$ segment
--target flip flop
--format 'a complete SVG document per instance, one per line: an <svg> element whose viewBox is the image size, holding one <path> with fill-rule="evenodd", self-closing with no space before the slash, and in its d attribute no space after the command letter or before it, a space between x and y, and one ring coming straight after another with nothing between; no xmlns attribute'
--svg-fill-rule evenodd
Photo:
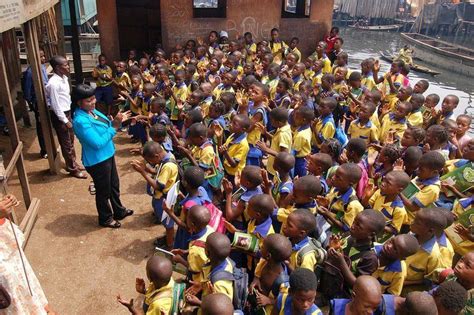
<svg viewBox="0 0 474 315"><path fill-rule="evenodd" d="M83 179L87 179L87 175L85 174L81 171L74 171L76 172L72 172L71 175L72 176L76 178Z"/></svg>

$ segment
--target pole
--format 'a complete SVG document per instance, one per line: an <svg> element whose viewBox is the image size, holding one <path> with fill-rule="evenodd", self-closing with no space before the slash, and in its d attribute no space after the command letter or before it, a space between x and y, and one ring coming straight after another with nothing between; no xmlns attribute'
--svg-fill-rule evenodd
<svg viewBox="0 0 474 315"><path fill-rule="evenodd" d="M71 25L71 36L72 34L71 42L73 58L74 68L74 78L76 83L83 83L83 77L81 60L79 40L79 36L77 19L76 10L75 0L68 0L69 6Z"/></svg>

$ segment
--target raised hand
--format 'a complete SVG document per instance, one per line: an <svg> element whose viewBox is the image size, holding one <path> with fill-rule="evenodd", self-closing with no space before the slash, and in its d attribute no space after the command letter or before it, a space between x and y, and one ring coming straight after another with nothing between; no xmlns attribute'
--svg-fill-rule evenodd
<svg viewBox="0 0 474 315"><path fill-rule="evenodd" d="M143 278L138 278L137 276L135 285L137 293L145 294L146 292L146 287L145 282Z"/></svg>

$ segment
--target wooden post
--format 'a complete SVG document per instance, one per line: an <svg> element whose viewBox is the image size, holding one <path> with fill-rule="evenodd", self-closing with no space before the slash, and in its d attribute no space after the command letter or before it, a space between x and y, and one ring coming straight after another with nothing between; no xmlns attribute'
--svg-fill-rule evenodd
<svg viewBox="0 0 474 315"><path fill-rule="evenodd" d="M14 152L17 147L20 143L20 140L15 116L9 87L3 50L2 46L0 44L0 99L4 106L5 115L9 129L9 132L11 141L12 151ZM20 153L20 156L16 164L18 174L26 207L29 208L31 201L31 193L26 171L24 165L23 153Z"/></svg>
<svg viewBox="0 0 474 315"><path fill-rule="evenodd" d="M65 56L65 48L64 33L64 29L62 17L61 5L61 1L59 1L54 7L56 19L57 37L58 35L57 47L57 51L58 55Z"/></svg>
<svg viewBox="0 0 474 315"><path fill-rule="evenodd" d="M25 39L27 53L28 63L31 67L34 86L42 128L43 137L44 137L49 166L52 173L57 174L59 164L58 159L57 148L53 134L49 112L47 108L46 101L43 78L41 73L40 56L37 29L36 24L38 17L36 17L24 23L23 31Z"/></svg>
<svg viewBox="0 0 474 315"><path fill-rule="evenodd" d="M83 76L81 58L80 52L79 35L77 20L76 5L75 7L76 0L69 0L69 7L71 23L71 34L72 32L71 44L73 57L74 71L74 77L76 84L83 83Z"/></svg>

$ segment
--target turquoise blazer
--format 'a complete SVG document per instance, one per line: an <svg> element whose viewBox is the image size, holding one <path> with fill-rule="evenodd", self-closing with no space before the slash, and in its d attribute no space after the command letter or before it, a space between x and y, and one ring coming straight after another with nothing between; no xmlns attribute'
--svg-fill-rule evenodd
<svg viewBox="0 0 474 315"><path fill-rule="evenodd" d="M115 149L113 141L116 131L111 122L107 117L97 110L93 110L95 114L105 119L108 123L106 124L102 121L94 119L94 118L82 109L76 109L73 120L73 129L82 146L82 161L84 166L87 167L95 165L110 158L114 155Z"/></svg>

